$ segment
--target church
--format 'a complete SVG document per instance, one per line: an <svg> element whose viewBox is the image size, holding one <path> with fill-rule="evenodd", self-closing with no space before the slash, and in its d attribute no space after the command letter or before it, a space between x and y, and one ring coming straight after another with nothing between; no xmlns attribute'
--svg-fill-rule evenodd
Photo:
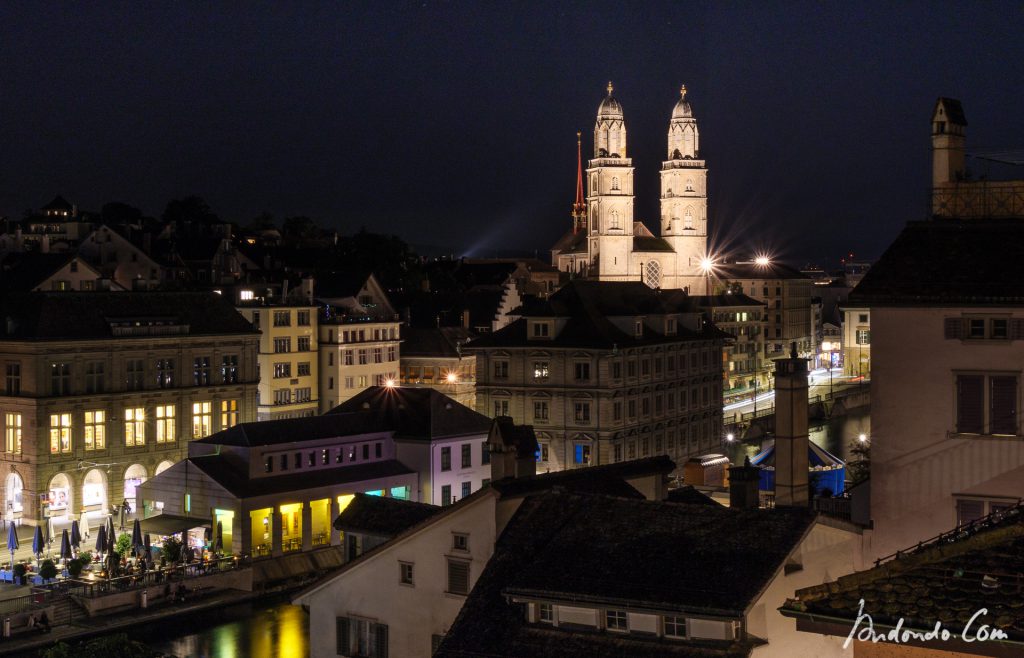
<svg viewBox="0 0 1024 658"><path fill-rule="evenodd" d="M666 156L661 168L660 237L656 236L640 221L634 220L633 165L627 150L627 132L622 105L613 95L613 85L609 82L606 96L599 105L594 131L594 157L589 161L584 177L580 139L577 133L578 161L576 198L572 213L572 227L552 248L552 265L572 276L604 281L641 281L653 288L701 291L703 285L707 260L707 169L699 154L699 130L684 85L672 112L668 133Z"/></svg>

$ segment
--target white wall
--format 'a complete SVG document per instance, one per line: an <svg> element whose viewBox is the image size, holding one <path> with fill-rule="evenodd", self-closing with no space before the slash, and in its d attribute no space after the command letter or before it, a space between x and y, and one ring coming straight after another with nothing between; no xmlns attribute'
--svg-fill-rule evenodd
<svg viewBox="0 0 1024 658"><path fill-rule="evenodd" d="M464 482L471 482L471 494L481 489L483 479L489 479L491 475L491 466L482 464L482 445L487 441L487 433L434 442L431 448L432 456L432 470L431 500L425 501L437 505L442 505L442 487L450 484L453 500L460 500L462 496L461 487ZM441 471L441 452L443 447L451 448L451 471ZM471 447L471 466L467 468L462 467L461 455L462 445L468 443Z"/></svg>
<svg viewBox="0 0 1024 658"><path fill-rule="evenodd" d="M340 616L356 616L374 620L389 626L389 655L413 658L430 656L432 635L445 633L453 622L466 597L447 594L447 555L452 555L452 532L469 533L470 583L471 589L492 554L495 540L494 521L494 496L484 495L402 541L383 548L376 554L367 556L327 582L320 590L299 597L294 603L308 606L310 618L310 648L312 657L336 655L336 618ZM399 565L402 561L414 563L414 587L399 583Z"/></svg>

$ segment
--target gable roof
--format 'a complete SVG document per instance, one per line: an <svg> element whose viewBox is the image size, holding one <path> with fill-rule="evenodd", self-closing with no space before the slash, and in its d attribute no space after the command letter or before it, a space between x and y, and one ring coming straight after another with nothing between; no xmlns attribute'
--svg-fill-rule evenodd
<svg viewBox="0 0 1024 658"><path fill-rule="evenodd" d="M549 655L722 656L749 655L752 642L676 643L596 633L567 633L528 625L519 606L509 603L511 597L569 601L574 605L601 604L659 611L682 611L738 618L755 601L811 526L815 515L805 509L741 510L709 505L692 505L554 492L528 498L520 506L497 543L494 555L486 566L435 656L536 656Z"/></svg>
<svg viewBox="0 0 1024 658"><path fill-rule="evenodd" d="M675 464L666 454L651 457L584 468L572 469L517 478L505 478L491 483L492 487L504 497L514 497L527 495L557 487L573 490L643 498L637 491L624 482L623 480L658 474L666 476L675 469Z"/></svg>
<svg viewBox="0 0 1024 658"><path fill-rule="evenodd" d="M451 398L432 388L416 388L374 386L366 389L327 412L327 416L339 414L349 415L363 422L374 424L382 429L393 430L398 438L435 439L445 437L478 434L486 435L491 425L491 419L457 402Z"/></svg>
<svg viewBox="0 0 1024 658"><path fill-rule="evenodd" d="M27 292L40 285L73 260L78 258L75 253L61 252L46 253L36 252L15 252L7 255L0 264L0 286L3 290ZM101 275L83 260L79 259L81 265L96 273L97 278Z"/></svg>
<svg viewBox="0 0 1024 658"><path fill-rule="evenodd" d="M461 346L470 341L475 335L468 330L461 327L445 327L427 328L403 327L401 334L402 339L401 352L402 357L414 357L423 356L453 358L461 357Z"/></svg>
<svg viewBox="0 0 1024 658"><path fill-rule="evenodd" d="M69 212L73 210L73 205L61 196L58 194L48 203L40 208L41 211L54 210L65 211Z"/></svg>
<svg viewBox="0 0 1024 658"><path fill-rule="evenodd" d="M0 316L9 319L0 330L0 339L39 340L68 339L113 339L112 321L155 321L189 326L188 335L255 334L256 330L224 297L210 292L81 292L13 292L0 295Z"/></svg>
<svg viewBox="0 0 1024 658"><path fill-rule="evenodd" d="M328 415L242 423L200 439L196 439L192 443L254 447L302 442L388 431L392 429L375 417L363 414L339 413Z"/></svg>
<svg viewBox="0 0 1024 658"><path fill-rule="evenodd" d="M1012 219L984 220L933 219L928 221L909 222L849 295L849 305L882 306L949 305L1024 305L1024 220Z"/></svg>
<svg viewBox="0 0 1024 658"><path fill-rule="evenodd" d="M944 108L946 119L951 123L963 126L968 125L960 100L946 97L939 97L936 102L933 112L935 118L940 107Z"/></svg>
<svg viewBox="0 0 1024 658"><path fill-rule="evenodd" d="M488 443L493 445L500 442L502 447L514 449L518 458L530 458L540 448L532 425L516 425L510 416L497 416L490 428L488 436Z"/></svg>
<svg viewBox="0 0 1024 658"><path fill-rule="evenodd" d="M344 532L353 532L392 537L441 512L444 508L439 506L387 497L369 495L362 493L356 493L348 505L333 522L334 528Z"/></svg>

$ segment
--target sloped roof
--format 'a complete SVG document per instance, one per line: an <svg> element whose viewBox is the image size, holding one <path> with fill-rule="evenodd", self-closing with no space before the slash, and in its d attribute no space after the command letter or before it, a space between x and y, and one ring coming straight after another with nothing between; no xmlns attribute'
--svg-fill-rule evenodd
<svg viewBox="0 0 1024 658"><path fill-rule="evenodd" d="M516 425L510 416L498 416L494 420L489 433L488 441L500 441L503 446L515 448L517 457L524 458L533 456L539 447L535 432L532 425Z"/></svg>
<svg viewBox="0 0 1024 658"><path fill-rule="evenodd" d="M189 326L189 335L255 334L252 326L223 296L210 292L125 292L13 292L0 295L0 317L11 319L0 330L0 339L50 340L55 339L101 339L113 337L110 320L155 319L167 320Z"/></svg>
<svg viewBox="0 0 1024 658"><path fill-rule="evenodd" d="M327 416L343 414L384 429L393 430L397 437L407 438L428 439L476 434L486 435L491 425L491 419L459 403L442 393L431 388L414 388L375 386L368 388L327 412Z"/></svg>
<svg viewBox="0 0 1024 658"><path fill-rule="evenodd" d="M739 618L765 588L789 554L810 529L815 515L804 509L732 509L717 505L670 503L561 492L553 492L525 499L497 543L495 551L435 656L596 656L745 656L754 648L751 642L679 642L595 633L569 633L529 625L511 596L622 606L708 614Z"/></svg>
<svg viewBox="0 0 1024 658"><path fill-rule="evenodd" d="M933 113L933 117L938 110L939 106L943 107L945 111L945 115L950 122L964 126L968 125L962 105L960 100L946 97L938 97Z"/></svg>
<svg viewBox="0 0 1024 658"><path fill-rule="evenodd" d="M672 246L663 238L655 236L635 236L633 239L633 252L674 252Z"/></svg>
<svg viewBox="0 0 1024 658"><path fill-rule="evenodd" d="M402 357L418 357L422 356L456 358L460 356L459 346L464 345L476 335L461 327L443 327L429 328L403 327L401 334L402 339L401 352Z"/></svg>
<svg viewBox="0 0 1024 658"><path fill-rule="evenodd" d="M581 253L586 251L588 233L586 227L577 232L570 229L552 246L551 251L559 253Z"/></svg>
<svg viewBox="0 0 1024 658"><path fill-rule="evenodd" d="M333 522L334 528L341 531L364 533L388 537L392 537L442 511L444 507L393 498L356 493L350 503Z"/></svg>
<svg viewBox="0 0 1024 658"><path fill-rule="evenodd" d="M56 195L50 202L43 206L40 210L44 211L49 210L63 210L71 212L74 206L60 195Z"/></svg>
<svg viewBox="0 0 1024 658"><path fill-rule="evenodd" d="M240 499L291 492L295 492L327 486L373 481L382 478L416 473L397 460L375 461L341 467L294 471L288 474L254 478L249 477L247 468L231 462L223 454L190 457L188 461L236 497Z"/></svg>
<svg viewBox="0 0 1024 658"><path fill-rule="evenodd" d="M559 487L575 491L621 495L625 497L643 497L623 480L650 475L659 475L666 476L675 469L675 464L668 456L660 455L651 457L584 468L573 469L518 478L506 478L491 483L492 487L504 497L522 496Z"/></svg>
<svg viewBox="0 0 1024 658"><path fill-rule="evenodd" d="M767 303L752 298L745 294L741 293L732 293L730 294L708 295L691 295L690 297L697 306L709 308L747 306L765 307Z"/></svg>
<svg viewBox="0 0 1024 658"><path fill-rule="evenodd" d="M1024 305L1024 220L1012 219L984 220L936 219L909 223L849 295L849 305L882 306L947 305Z"/></svg>
<svg viewBox="0 0 1024 658"><path fill-rule="evenodd" d="M32 252L15 252L7 255L0 264L0 288L6 291L14 291L29 292L59 270L65 265L77 257L75 253L59 252L50 253Z"/></svg>
<svg viewBox="0 0 1024 658"><path fill-rule="evenodd" d="M1024 507L1018 505L1002 513L991 515L970 525L951 531L931 542L910 550L873 568L842 577L836 581L799 590L780 610L785 616L796 617L804 630L819 632L815 628L802 626L806 620L825 617L834 622L851 622L858 617L861 598L865 603L864 613L871 615L877 632L883 633L903 618L903 628L926 631L934 628L937 621L947 628L962 628L979 609L988 610L973 627L989 624L1005 632L1018 651L1024 636L1024 611L1020 592L1024 579ZM984 642L995 652L987 655L1012 655L998 650L1000 645ZM958 649L963 651L979 645L964 645Z"/></svg>
<svg viewBox="0 0 1024 658"><path fill-rule="evenodd" d="M721 280L748 279L770 279L774 280L785 279L803 279L810 280L810 276L794 268L779 262L773 262L767 265L761 265L751 262L727 263L715 266L713 274L717 278Z"/></svg>
<svg viewBox="0 0 1024 658"><path fill-rule="evenodd" d="M192 442L195 443L249 447L253 447L310 441L378 432L385 432L393 429L373 415L350 413L338 413L328 415L242 423Z"/></svg>
<svg viewBox="0 0 1024 658"><path fill-rule="evenodd" d="M669 491L667 495L668 502L692 504L715 505L720 505L710 497L699 491L691 485L687 485Z"/></svg>

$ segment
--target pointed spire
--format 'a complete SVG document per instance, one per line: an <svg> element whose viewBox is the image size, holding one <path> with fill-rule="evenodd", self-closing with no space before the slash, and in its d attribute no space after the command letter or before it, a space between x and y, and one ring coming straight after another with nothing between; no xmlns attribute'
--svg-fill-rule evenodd
<svg viewBox="0 0 1024 658"><path fill-rule="evenodd" d="M609 81L607 85L607 92L609 97L613 96L612 95L613 89L613 85L611 81Z"/></svg>
<svg viewBox="0 0 1024 658"><path fill-rule="evenodd" d="M685 84L683 84L680 89L681 99L685 99L686 92L687 90Z"/></svg>
<svg viewBox="0 0 1024 658"><path fill-rule="evenodd" d="M586 217L586 203L585 205L582 171L581 140L581 132L577 130L577 177L576 196L572 211L573 223L573 232L578 233L581 229L585 227Z"/></svg>

